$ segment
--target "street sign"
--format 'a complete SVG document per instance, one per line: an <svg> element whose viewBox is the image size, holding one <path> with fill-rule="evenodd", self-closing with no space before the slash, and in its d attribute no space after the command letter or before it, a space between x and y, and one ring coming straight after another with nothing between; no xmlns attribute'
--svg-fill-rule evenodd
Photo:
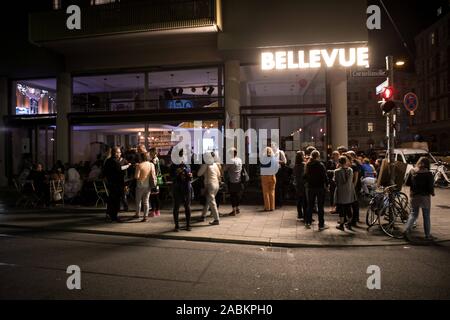
<svg viewBox="0 0 450 320"><path fill-rule="evenodd" d="M415 94L411 92L409 93L407 93L404 97L403 103L407 111L409 111L411 116L413 116L419 105L419 100L416 94Z"/></svg>
<svg viewBox="0 0 450 320"><path fill-rule="evenodd" d="M355 78L364 77L362 78L367 78L386 77L387 75L387 71L385 70L353 70L355 71L351 71L351 76Z"/></svg>
<svg viewBox="0 0 450 320"><path fill-rule="evenodd" d="M389 87L389 79L387 79L387 80L378 86L376 88L376 93L377 95L381 94L384 90L385 88Z"/></svg>

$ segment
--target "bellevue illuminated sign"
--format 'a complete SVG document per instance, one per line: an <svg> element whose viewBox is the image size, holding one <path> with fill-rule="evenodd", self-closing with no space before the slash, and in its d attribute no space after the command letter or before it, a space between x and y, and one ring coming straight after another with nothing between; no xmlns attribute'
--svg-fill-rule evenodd
<svg viewBox="0 0 450 320"><path fill-rule="evenodd" d="M314 49L307 52L302 50L296 51L270 51L262 52L261 57L261 66L262 70L282 70L309 69L320 68L324 65L329 68L333 67L337 63L343 67L352 67L356 66L361 67L369 67L369 49L366 47L362 47L358 48L336 49L325 50L327 49L320 50Z"/></svg>

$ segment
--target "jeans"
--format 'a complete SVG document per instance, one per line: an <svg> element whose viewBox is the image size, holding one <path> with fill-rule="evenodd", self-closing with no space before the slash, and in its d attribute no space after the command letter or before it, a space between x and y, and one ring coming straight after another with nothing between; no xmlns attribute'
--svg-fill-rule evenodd
<svg viewBox="0 0 450 320"><path fill-rule="evenodd" d="M138 186L136 189L136 215L139 215L141 208L141 204L143 205L144 215L144 217L147 217L149 212L149 203L150 189L151 188L147 187Z"/></svg>
<svg viewBox="0 0 450 320"><path fill-rule="evenodd" d="M365 194L369 194L369 190L368 186L373 186L375 185L377 180L375 178L371 177L367 177L362 180L362 187L363 191Z"/></svg>
<svg viewBox="0 0 450 320"><path fill-rule="evenodd" d="M216 196L219 190L219 184L206 184L205 187L205 192L206 202L203 208L202 217L206 217L208 211L211 207L211 212L215 221L219 221L219 215L217 207L216 198Z"/></svg>
<svg viewBox="0 0 450 320"><path fill-rule="evenodd" d="M431 228L430 209L428 208L422 208L424 227L425 236L428 237L431 235ZM408 219L405 229L406 232L409 232L414 224L418 218L419 213L420 211L420 207L415 207L411 208L411 213Z"/></svg>
<svg viewBox="0 0 450 320"><path fill-rule="evenodd" d="M317 199L318 212L319 222L319 228L324 227L325 223L324 218L324 211L325 193L325 189L323 188L308 188L308 208L306 217L305 222L307 224L312 224L312 214L316 199Z"/></svg>
<svg viewBox="0 0 450 320"><path fill-rule="evenodd" d="M189 185L188 189L177 186L174 186L173 191L173 197L174 201L173 214L175 226L178 228L179 226L179 209L181 204L183 204L185 210L186 222L187 227L191 226L190 225L191 211L190 207L191 203L192 191L192 186Z"/></svg>
<svg viewBox="0 0 450 320"><path fill-rule="evenodd" d="M307 213L307 204L306 197L304 196L299 196L297 202L297 211L298 215L296 216L300 219L303 219Z"/></svg>

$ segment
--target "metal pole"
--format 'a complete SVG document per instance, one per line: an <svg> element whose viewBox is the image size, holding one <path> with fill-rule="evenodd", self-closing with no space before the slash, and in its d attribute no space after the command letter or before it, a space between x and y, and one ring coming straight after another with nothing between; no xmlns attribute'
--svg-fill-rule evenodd
<svg viewBox="0 0 450 320"><path fill-rule="evenodd" d="M388 148L388 156L389 162L394 163L394 154L395 144L394 135L395 137L394 121L393 121L395 117L392 115L395 110L388 113L387 118L387 126ZM388 78L389 86L394 88L394 69L393 56L386 56L386 67L388 71ZM395 100L395 96L393 96L392 99Z"/></svg>

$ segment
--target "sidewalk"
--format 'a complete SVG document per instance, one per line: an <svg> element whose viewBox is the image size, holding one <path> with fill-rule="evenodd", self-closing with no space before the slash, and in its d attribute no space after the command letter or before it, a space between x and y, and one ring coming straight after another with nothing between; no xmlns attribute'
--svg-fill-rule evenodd
<svg viewBox="0 0 450 320"><path fill-rule="evenodd" d="M261 207L251 206L242 206L240 215L233 217L226 216L221 218L221 224L217 226L209 226L207 222L196 222L197 218L201 216L201 206L193 206L192 219L192 233L182 230L177 233L173 231L173 223L171 210L163 210L160 217L150 219L148 223L142 223L136 219L132 219L134 212L121 213L121 217L127 220L122 224L106 222L104 209L67 207L41 211L37 212L28 210L14 211L8 210L0 205L0 227L21 228L44 231L78 232L85 233L182 240L245 244L265 246L296 247L341 247L364 246L384 246L412 244L402 240L392 239L386 236L377 226L367 232L365 224L366 209L361 208L361 221L360 228L354 228L353 232L348 231L343 232L336 229L337 216L328 214L330 207L326 211L326 223L330 228L320 233L316 221L311 229L307 230L303 223L296 221L296 209L293 205L285 207L272 213L262 212ZM439 242L450 241L450 190L437 190L437 197L433 198L432 219L432 232ZM413 244L422 244L429 243L420 240L423 235L422 221L420 218L417 229L412 234L414 240ZM227 213L231 211L230 205L220 206L221 213ZM184 225L183 213L181 213L181 226Z"/></svg>

